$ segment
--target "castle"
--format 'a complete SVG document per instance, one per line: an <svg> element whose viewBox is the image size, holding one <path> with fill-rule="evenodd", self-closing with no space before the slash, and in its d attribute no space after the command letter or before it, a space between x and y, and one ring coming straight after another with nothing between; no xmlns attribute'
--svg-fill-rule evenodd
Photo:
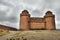
<svg viewBox="0 0 60 40"><path fill-rule="evenodd" d="M50 11L48 11L46 12L44 17L43 18L37 17L31 17L28 11L27 10L23 10L21 14L20 15L20 25L19 23L20 27L20 30L28 30L33 29L34 30L39 29L43 29L52 30L56 29L55 26L55 15Z"/></svg>

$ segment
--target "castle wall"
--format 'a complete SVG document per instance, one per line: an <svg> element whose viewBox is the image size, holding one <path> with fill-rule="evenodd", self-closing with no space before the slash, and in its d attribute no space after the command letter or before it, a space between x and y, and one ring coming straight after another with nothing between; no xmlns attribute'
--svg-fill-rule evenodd
<svg viewBox="0 0 60 40"><path fill-rule="evenodd" d="M52 17L47 17L46 19L45 17L46 25L46 29L55 29L55 25L54 18Z"/></svg>
<svg viewBox="0 0 60 40"><path fill-rule="evenodd" d="M10 30L10 29L0 26L0 29L6 30Z"/></svg>
<svg viewBox="0 0 60 40"><path fill-rule="evenodd" d="M24 29L25 30L29 30L29 20L28 22L29 18L28 16L21 16L20 23L20 29L23 30Z"/></svg>
<svg viewBox="0 0 60 40"><path fill-rule="evenodd" d="M40 29L45 28L45 23L41 22L43 23L37 23L39 22L35 23L37 22L31 22L30 25L31 25L31 29Z"/></svg>

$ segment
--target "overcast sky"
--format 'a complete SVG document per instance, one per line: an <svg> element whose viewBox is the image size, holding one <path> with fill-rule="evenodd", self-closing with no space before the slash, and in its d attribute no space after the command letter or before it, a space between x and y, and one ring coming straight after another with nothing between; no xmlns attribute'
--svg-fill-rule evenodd
<svg viewBox="0 0 60 40"><path fill-rule="evenodd" d="M56 28L59 29L60 29L60 0L0 0L0 24L7 25L18 29L19 27L19 16L22 10L27 9L31 15L31 16L36 17L40 17L44 16L45 12L49 10L53 12L54 15L55 13L56 21Z"/></svg>

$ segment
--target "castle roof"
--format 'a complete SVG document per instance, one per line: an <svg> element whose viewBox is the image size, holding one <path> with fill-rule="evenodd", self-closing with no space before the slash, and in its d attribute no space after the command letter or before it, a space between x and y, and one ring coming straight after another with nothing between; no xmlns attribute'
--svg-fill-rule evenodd
<svg viewBox="0 0 60 40"><path fill-rule="evenodd" d="M52 17L50 16L54 16L54 15L51 11L47 11L45 15L45 18L47 16Z"/></svg>
<svg viewBox="0 0 60 40"><path fill-rule="evenodd" d="M41 22L44 22L44 18L40 17L42 18L38 17L33 17L29 18L32 20L29 21L34 22L39 22L37 23Z"/></svg>
<svg viewBox="0 0 60 40"><path fill-rule="evenodd" d="M30 13L26 10L21 11L23 12Z"/></svg>
<svg viewBox="0 0 60 40"><path fill-rule="evenodd" d="M51 11L47 11L46 14L47 15L53 15Z"/></svg>
<svg viewBox="0 0 60 40"><path fill-rule="evenodd" d="M46 13L53 13L51 11L47 11Z"/></svg>
<svg viewBox="0 0 60 40"><path fill-rule="evenodd" d="M27 10L23 10L21 14L19 15L27 15L25 16L30 15L28 11Z"/></svg>

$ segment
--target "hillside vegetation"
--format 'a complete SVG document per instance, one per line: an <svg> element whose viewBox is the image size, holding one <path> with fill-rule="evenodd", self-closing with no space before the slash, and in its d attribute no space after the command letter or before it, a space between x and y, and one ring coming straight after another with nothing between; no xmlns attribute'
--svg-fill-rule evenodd
<svg viewBox="0 0 60 40"><path fill-rule="evenodd" d="M60 40L60 30L37 30L31 31L33 30L29 31L20 31L13 36L14 37L8 38L6 39L8 40Z"/></svg>

